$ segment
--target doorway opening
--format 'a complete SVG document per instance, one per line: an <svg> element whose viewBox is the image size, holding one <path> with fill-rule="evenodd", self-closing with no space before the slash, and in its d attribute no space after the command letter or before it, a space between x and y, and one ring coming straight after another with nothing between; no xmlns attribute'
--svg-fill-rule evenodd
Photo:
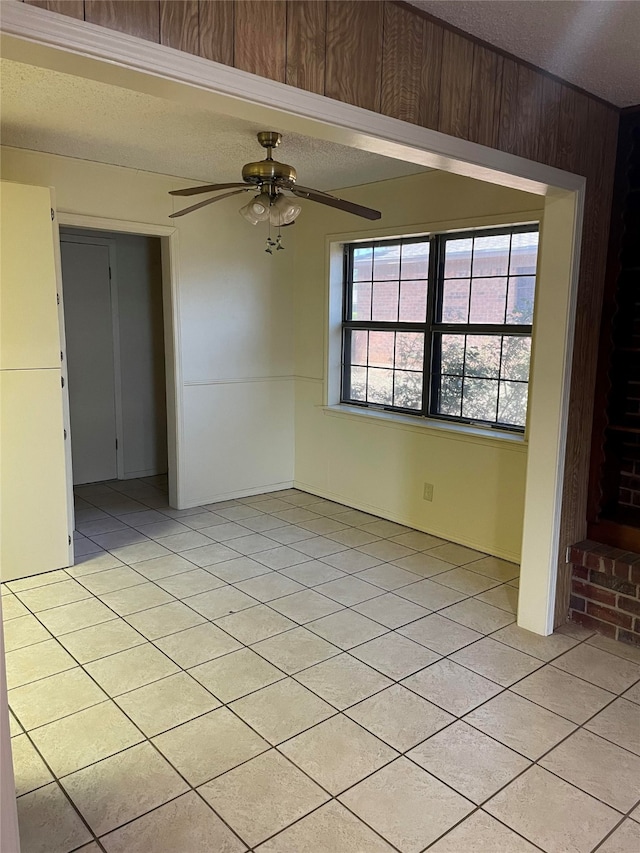
<svg viewBox="0 0 640 853"><path fill-rule="evenodd" d="M136 234L62 227L60 233L73 481L74 486L113 480L123 480L167 474L167 412L161 238Z"/></svg>

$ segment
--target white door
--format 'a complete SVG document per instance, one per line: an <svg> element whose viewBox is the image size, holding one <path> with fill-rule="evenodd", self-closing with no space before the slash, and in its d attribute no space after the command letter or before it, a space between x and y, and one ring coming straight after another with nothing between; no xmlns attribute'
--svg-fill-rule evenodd
<svg viewBox="0 0 640 853"><path fill-rule="evenodd" d="M113 479L117 479L117 442L114 355L114 339L109 257L109 246L104 241L92 243L85 238L80 242L69 236L62 236L61 249L71 432L71 443L74 485Z"/></svg>

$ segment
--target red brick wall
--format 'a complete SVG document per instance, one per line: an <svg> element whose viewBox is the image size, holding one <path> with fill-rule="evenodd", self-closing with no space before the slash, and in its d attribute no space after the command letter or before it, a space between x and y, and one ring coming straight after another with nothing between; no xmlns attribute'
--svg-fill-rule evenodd
<svg viewBox="0 0 640 853"><path fill-rule="evenodd" d="M570 609L570 620L611 638L640 646L640 555L587 540L571 548L569 558L572 570Z"/></svg>

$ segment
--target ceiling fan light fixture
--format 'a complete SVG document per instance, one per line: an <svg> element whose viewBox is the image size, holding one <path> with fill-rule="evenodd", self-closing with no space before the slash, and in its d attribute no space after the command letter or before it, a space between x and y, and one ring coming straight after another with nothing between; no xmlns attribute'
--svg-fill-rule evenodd
<svg viewBox="0 0 640 853"><path fill-rule="evenodd" d="M281 226L288 225L294 222L302 211L302 206L296 201L290 199L283 194L279 194L277 199L272 205L270 211L270 221L273 226Z"/></svg>
<svg viewBox="0 0 640 853"><path fill-rule="evenodd" d="M264 191L254 198L246 205L241 208L239 212L242 217L255 226L259 222L268 220L270 215L270 210L271 204L269 194Z"/></svg>

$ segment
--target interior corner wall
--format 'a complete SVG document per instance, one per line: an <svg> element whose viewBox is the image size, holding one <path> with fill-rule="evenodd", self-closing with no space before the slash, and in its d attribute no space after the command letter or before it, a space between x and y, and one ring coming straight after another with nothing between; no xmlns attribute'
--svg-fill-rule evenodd
<svg viewBox="0 0 640 853"><path fill-rule="evenodd" d="M238 199L230 200L178 220L169 220L168 215L183 204L168 195L169 190L195 183L172 177L25 150L2 148L2 179L55 188L58 211L122 221L177 227L177 254L174 261L176 295L174 320L176 336L178 449L178 502L181 508L289 485L293 481L294 403L291 274L291 252L268 257L264 252L264 233L244 222L237 214Z"/></svg>
<svg viewBox="0 0 640 853"><path fill-rule="evenodd" d="M307 205L296 225L294 271L296 393L295 398L295 424L296 436L295 483L300 488L507 559L519 560L522 536L527 455L526 444L506 441L492 434L486 437L379 420L357 414L347 415L326 410L329 245L334 242L542 220L544 201L541 197L434 170L409 178L402 178L340 191L345 198L382 210L382 221L363 225L362 220L318 206ZM423 500L424 482L434 484L433 502Z"/></svg>

